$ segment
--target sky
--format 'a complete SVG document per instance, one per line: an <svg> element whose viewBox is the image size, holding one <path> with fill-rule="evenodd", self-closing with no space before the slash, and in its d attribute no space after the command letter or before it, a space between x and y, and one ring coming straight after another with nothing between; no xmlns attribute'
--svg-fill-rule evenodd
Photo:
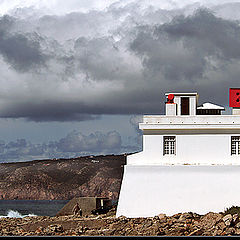
<svg viewBox="0 0 240 240"><path fill-rule="evenodd" d="M142 151L142 139L138 126L143 114L164 114L165 92L198 92L200 96L199 103L210 102L225 106L228 113L228 88L239 87L240 65L240 1L214 0L118 0L41 0L0 0L0 133L0 162L25 161L37 159L76 157L86 155L119 154L127 152Z"/></svg>

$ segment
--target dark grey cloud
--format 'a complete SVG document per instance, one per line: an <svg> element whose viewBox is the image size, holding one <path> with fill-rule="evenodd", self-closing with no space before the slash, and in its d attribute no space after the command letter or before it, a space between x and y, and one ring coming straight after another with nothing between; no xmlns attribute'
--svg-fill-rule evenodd
<svg viewBox="0 0 240 240"><path fill-rule="evenodd" d="M72 13L60 16L45 15L40 17L29 14L24 17L4 16L0 18L0 31L3 35L0 39L0 70L2 74L0 81L2 87L0 91L0 117L9 118L24 118L35 121L82 121L95 119L103 114L137 114L162 113L164 108L164 91L198 91L203 99L210 100L223 105L227 104L227 88L238 86L240 51L240 29L237 15L234 20L227 18L229 9L234 6L227 5L215 6L211 9L197 9L197 5L171 10L165 10L157 8L143 8L138 5L131 4L122 6L114 4L103 12L97 11L90 11L86 13ZM216 89L214 97L210 89Z"/></svg>
<svg viewBox="0 0 240 240"><path fill-rule="evenodd" d="M17 34L6 36L3 34L0 40L0 52L2 55L16 70L21 71L31 70L32 68L39 67L44 63L44 59L42 55L40 50L40 46L39 42L29 39L25 36L21 34Z"/></svg>
<svg viewBox="0 0 240 240"><path fill-rule="evenodd" d="M240 31L239 23L235 21L226 20L215 16L214 13L207 9L199 9L192 15L186 17L182 15L174 18L171 22L160 25L140 27L136 37L130 46L132 51L141 57L144 67L145 76L150 76L154 79L158 78L160 83L165 87L168 86L169 91L198 91L205 99L214 96L216 101L227 104L227 92L228 88L234 85L236 86L237 81L236 74L240 72L233 66L239 61ZM224 79L227 72L229 77ZM215 88L214 94L210 94Z"/></svg>
<svg viewBox="0 0 240 240"><path fill-rule="evenodd" d="M170 23L155 27L147 26L142 29L140 28L136 38L131 44L131 49L141 56L147 71L151 72L152 75L157 76L163 73L166 80L189 80L193 82L200 78L204 78L204 74L206 74L209 67L214 67L211 63L210 58L214 61L220 61L220 64L229 64L231 60L238 60L240 56L240 52L239 48L240 44L240 28L237 22L222 19L217 17L207 9L202 9L197 11L194 15L186 17L184 16L180 16L173 19ZM221 65L216 67L222 67Z"/></svg>
<svg viewBox="0 0 240 240"><path fill-rule="evenodd" d="M208 55L217 57L221 58L230 59L239 58L240 54L240 50L238 47L240 44L240 38L239 40L240 31L239 22L234 22L217 17L213 13L206 9L201 9L196 12L194 16L188 17L178 17L173 20L170 24L165 24L157 29L159 36L162 31L167 33L170 38L175 38L173 39L179 41L183 40L185 46L189 48L202 53L202 55Z"/></svg>
<svg viewBox="0 0 240 240"><path fill-rule="evenodd" d="M44 58L43 54L40 49L39 36L36 36L36 34L32 34L28 35L19 33L9 33L15 24L16 26L17 19L6 15L0 18L0 31L1 35L0 40L0 53L8 63L18 71L25 71L34 69L36 67L41 67L44 63Z"/></svg>
<svg viewBox="0 0 240 240"><path fill-rule="evenodd" d="M101 111L96 111L95 107L93 112L93 110L87 106L80 104L75 103L55 102L50 102L46 103L46 101L40 102L34 100L29 99L29 102L24 102L16 106L13 104L9 104L6 108L2 109L1 114L1 118L24 118L28 120L32 120L37 122L52 121L77 121L94 120L100 118Z"/></svg>
<svg viewBox="0 0 240 240"><path fill-rule="evenodd" d="M5 15L1 17L0 22L0 32L3 33L7 33L5 32L11 30L15 23L17 19L13 17L8 15Z"/></svg>

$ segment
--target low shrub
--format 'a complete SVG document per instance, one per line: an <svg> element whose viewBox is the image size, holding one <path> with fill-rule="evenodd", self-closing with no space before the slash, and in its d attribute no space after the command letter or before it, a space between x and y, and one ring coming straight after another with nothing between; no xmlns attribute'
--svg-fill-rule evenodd
<svg viewBox="0 0 240 240"><path fill-rule="evenodd" d="M240 216L240 206L233 206L229 208L225 208L227 209L222 213L225 215L230 214L234 215L232 214L239 214Z"/></svg>

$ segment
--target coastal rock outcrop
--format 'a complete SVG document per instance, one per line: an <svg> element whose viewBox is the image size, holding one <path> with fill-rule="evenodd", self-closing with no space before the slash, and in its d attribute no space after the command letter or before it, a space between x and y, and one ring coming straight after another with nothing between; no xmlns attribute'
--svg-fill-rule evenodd
<svg viewBox="0 0 240 240"><path fill-rule="evenodd" d="M123 166L126 161L126 155L107 155L105 156L90 156L68 159L59 159L39 160L26 162L6 163L0 164L0 195L1 199L8 199L55 200L66 200L71 199L74 197L96 196L103 197L108 197L112 199L117 199L120 189L123 171Z"/></svg>
<svg viewBox="0 0 240 240"><path fill-rule="evenodd" d="M105 215L82 217L72 215L66 216L52 217L40 216L36 217L14 218L4 218L0 219L0 236L233 236L240 235L240 230L239 223L232 221L230 226L226 219L240 218L238 214L234 216L230 214L226 215L222 213L213 213L211 212L204 215L200 215L193 213L181 213L171 216L161 215L149 218L127 218L123 216L116 218L115 215L115 211L111 211Z"/></svg>

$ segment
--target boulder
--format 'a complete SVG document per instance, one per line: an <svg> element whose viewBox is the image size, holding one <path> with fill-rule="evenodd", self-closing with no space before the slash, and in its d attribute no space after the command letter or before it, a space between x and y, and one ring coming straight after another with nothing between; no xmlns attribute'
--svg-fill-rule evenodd
<svg viewBox="0 0 240 240"><path fill-rule="evenodd" d="M191 219L193 217L193 213L189 212L190 213L185 213L181 214L178 220L181 221L185 221L187 219Z"/></svg>
<svg viewBox="0 0 240 240"><path fill-rule="evenodd" d="M233 216L230 214L226 214L228 215L225 215L222 219L226 226L230 226L231 225L233 220Z"/></svg>
<svg viewBox="0 0 240 240"><path fill-rule="evenodd" d="M211 212L206 214L201 218L200 217L199 225L204 229L211 229L213 227L222 220L222 214L218 213L215 213Z"/></svg>
<svg viewBox="0 0 240 240"><path fill-rule="evenodd" d="M239 221L239 217L238 214L234 214L233 216L233 220L232 221L235 226Z"/></svg>

